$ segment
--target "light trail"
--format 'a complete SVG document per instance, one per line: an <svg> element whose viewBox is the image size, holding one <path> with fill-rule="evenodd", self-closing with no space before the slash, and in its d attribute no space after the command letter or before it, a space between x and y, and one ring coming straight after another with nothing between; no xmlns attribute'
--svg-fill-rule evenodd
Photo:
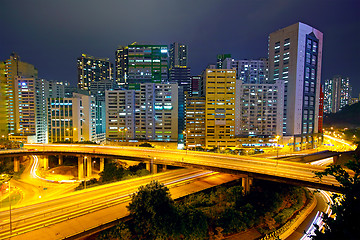
<svg viewBox="0 0 360 240"><path fill-rule="evenodd" d="M78 180L63 180L57 181L44 178L38 175L37 176L37 171L39 164L39 160L37 156L36 155L32 155L32 156L34 160L32 167L31 165L30 175L34 178L40 179L40 180L53 183L69 183L82 182Z"/></svg>

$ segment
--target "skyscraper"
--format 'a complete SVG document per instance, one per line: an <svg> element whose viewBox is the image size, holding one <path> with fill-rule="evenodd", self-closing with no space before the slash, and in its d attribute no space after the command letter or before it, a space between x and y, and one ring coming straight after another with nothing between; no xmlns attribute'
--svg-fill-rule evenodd
<svg viewBox="0 0 360 240"><path fill-rule="evenodd" d="M169 56L170 54L169 69L171 69L175 67L187 67L188 55L187 45L175 42L170 45Z"/></svg>
<svg viewBox="0 0 360 240"><path fill-rule="evenodd" d="M351 90L350 81L348 77L345 78L339 75L335 76L331 79L326 79L324 85L324 112L327 113L333 113L337 112L342 109L345 105L350 104L351 96Z"/></svg>
<svg viewBox="0 0 360 240"><path fill-rule="evenodd" d="M82 54L82 56L77 59L78 81L78 88L86 90L90 90L92 82L113 81L113 77L112 72L113 67L108 58L96 58L90 55Z"/></svg>
<svg viewBox="0 0 360 240"><path fill-rule="evenodd" d="M120 47L116 50L115 54L116 72L116 82L119 87L126 84L155 83L159 83L167 81L168 77L168 45L142 45L135 43L124 47Z"/></svg>
<svg viewBox="0 0 360 240"><path fill-rule="evenodd" d="M299 22L270 34L269 39L269 77L271 81L280 80L284 81L285 88L284 101L283 130L283 135L293 137L296 146L295 149L309 148L317 146L318 121L320 88L321 66L323 38L322 32L308 25Z"/></svg>
<svg viewBox="0 0 360 240"><path fill-rule="evenodd" d="M236 74L235 70L229 69L205 69L201 84L206 101L205 110L205 126L206 130L205 141L206 141L205 148L230 148L236 146L235 131L235 123L236 81Z"/></svg>
<svg viewBox="0 0 360 240"><path fill-rule="evenodd" d="M9 59L5 61L5 66L3 65L6 81L6 101L5 105L7 106L6 113L7 111L7 119L8 125L7 125L9 133L13 134L18 133L23 133L24 129L22 122L22 118L20 116L22 111L19 107L19 103L18 78L29 78L36 79L38 75L38 72L34 65L21 61L19 55L12 53Z"/></svg>
<svg viewBox="0 0 360 240"><path fill-rule="evenodd" d="M7 105L7 88L5 72L5 62L0 62L0 138L7 138L8 132L8 124Z"/></svg>

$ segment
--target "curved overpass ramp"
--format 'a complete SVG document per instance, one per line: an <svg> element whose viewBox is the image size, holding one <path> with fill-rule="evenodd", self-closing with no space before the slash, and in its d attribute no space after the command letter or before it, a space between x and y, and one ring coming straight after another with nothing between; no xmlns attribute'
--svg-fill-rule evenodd
<svg viewBox="0 0 360 240"><path fill-rule="evenodd" d="M29 144L25 146L26 150L14 152L11 154L59 155L71 155L99 157L109 157L148 162L156 164L161 164L196 168L229 173L239 173L247 175L254 178L276 181L334 191L339 191L339 184L333 177L329 176L324 177L320 180L313 174L318 171L322 171L327 167L301 163L255 157L218 154L211 153L179 150L168 150L148 148L124 147L91 145L61 144Z"/></svg>

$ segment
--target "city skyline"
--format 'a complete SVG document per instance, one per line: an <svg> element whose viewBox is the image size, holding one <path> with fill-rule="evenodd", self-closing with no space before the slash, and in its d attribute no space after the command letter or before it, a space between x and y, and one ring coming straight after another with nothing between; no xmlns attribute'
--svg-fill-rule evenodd
<svg viewBox="0 0 360 240"><path fill-rule="evenodd" d="M160 1L145 2L141 1L116 3L112 2L102 7L102 12L98 11L99 6L95 2L87 1L86 7L81 1L75 2L48 3L44 1L30 4L24 1L1 2L0 18L4 23L3 36L0 40L0 59L6 59L12 51L18 53L22 60L35 65L39 72L39 77L50 80L67 81L76 84L76 59L83 53L99 57L109 58L114 64L114 52L119 45L128 45L135 41L145 44L164 44L169 45L174 42L181 42L188 45L189 65L193 75L197 75L210 63L216 64L216 54L230 53L234 59L253 59L267 57L267 34L299 21L313 26L324 33L324 42L321 81L339 74L349 78L353 88L353 95L358 96L360 89L359 74L356 69L358 46L360 34L353 30L359 23L359 17L355 15L359 3L355 1L323 1L311 2L311 12L306 9L310 2L260 1L249 3L241 3L233 1L212 2L206 1L172 3ZM138 15L133 16L134 10ZM118 8L123 10L117 13Z"/></svg>

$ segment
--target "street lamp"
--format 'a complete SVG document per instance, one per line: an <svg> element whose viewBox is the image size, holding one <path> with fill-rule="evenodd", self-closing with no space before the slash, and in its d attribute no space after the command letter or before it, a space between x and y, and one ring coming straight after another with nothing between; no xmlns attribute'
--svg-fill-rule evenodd
<svg viewBox="0 0 360 240"><path fill-rule="evenodd" d="M12 222L11 207L11 186L10 181L13 176L10 176L10 179L8 181L9 185L8 183L9 191L9 217L10 223L9 221L10 229L10 238L12 234Z"/></svg>
<svg viewBox="0 0 360 240"><path fill-rule="evenodd" d="M183 130L183 134L185 134L185 138L186 138L185 142L186 148L186 153L187 155L188 147L188 135L190 132L190 130L186 131L188 132L184 131Z"/></svg>
<svg viewBox="0 0 360 240"><path fill-rule="evenodd" d="M124 129L124 141L127 141L127 130L129 129L125 128Z"/></svg>
<svg viewBox="0 0 360 240"><path fill-rule="evenodd" d="M278 146L278 142L280 137L278 134L276 137L277 143L276 141L277 155L277 159L278 157L278 153L279 149Z"/></svg>

